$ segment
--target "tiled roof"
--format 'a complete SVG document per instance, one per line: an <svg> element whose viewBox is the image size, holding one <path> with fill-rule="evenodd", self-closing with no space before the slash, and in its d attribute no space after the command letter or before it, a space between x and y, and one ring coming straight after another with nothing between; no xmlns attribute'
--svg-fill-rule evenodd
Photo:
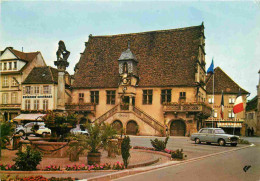
<svg viewBox="0 0 260 181"><path fill-rule="evenodd" d="M214 94L221 94L222 92L226 94L238 94L240 88L241 93L244 94L248 94L248 92L242 88L235 82L219 67L218 67L214 69ZM206 85L206 90L208 94L213 94L213 78L212 74L208 74L206 80L207 78Z"/></svg>
<svg viewBox="0 0 260 181"><path fill-rule="evenodd" d="M33 69L27 77L23 83L24 84L48 84L57 83L58 81L58 70L49 66L44 66L46 67L34 67Z"/></svg>
<svg viewBox="0 0 260 181"><path fill-rule="evenodd" d="M9 47L10 52L11 51L20 59L28 61L32 61L40 52L31 52L25 53L27 52L21 52L17 50L13 49L10 49Z"/></svg>
<svg viewBox="0 0 260 181"><path fill-rule="evenodd" d="M150 86L154 87L173 86L195 86L195 65L198 54L200 42L200 37L205 35L203 33L204 25L190 27L177 29L156 31L139 33L125 34L106 36L90 36L88 44L81 57L78 65L79 69L77 73L75 73L75 80L73 86L75 88L87 88L118 87L119 79L119 75L118 60L120 56L127 48L128 41L130 41L132 53L135 55L138 62L138 73L140 78L139 85L141 87L146 87Z"/></svg>
<svg viewBox="0 0 260 181"><path fill-rule="evenodd" d="M258 96L255 96L254 98L247 102L246 109L246 111L257 110Z"/></svg>

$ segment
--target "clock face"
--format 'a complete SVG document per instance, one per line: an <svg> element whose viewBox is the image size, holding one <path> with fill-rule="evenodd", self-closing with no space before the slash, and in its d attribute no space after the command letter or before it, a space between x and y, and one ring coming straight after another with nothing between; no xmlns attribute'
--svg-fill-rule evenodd
<svg viewBox="0 0 260 181"><path fill-rule="evenodd" d="M123 81L124 84L128 84L126 83L128 82L126 78L124 78Z"/></svg>

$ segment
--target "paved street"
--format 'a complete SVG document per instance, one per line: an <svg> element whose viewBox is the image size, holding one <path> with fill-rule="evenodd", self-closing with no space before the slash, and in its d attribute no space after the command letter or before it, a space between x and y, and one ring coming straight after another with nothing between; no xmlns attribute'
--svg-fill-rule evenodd
<svg viewBox="0 0 260 181"><path fill-rule="evenodd" d="M238 181L256 181L260 180L260 159L259 155L260 151L260 138L243 138L249 140L255 144L256 146L236 151L218 155L214 157L211 157L196 161L168 167L135 175L117 179L117 181L144 180L154 181L157 180L165 181L170 180L194 180L192 181L201 180L199 181L207 180ZM251 165L251 168L246 172L243 171L244 166ZM198 149L204 148L204 145L199 145ZM216 148L213 145L212 148Z"/></svg>
<svg viewBox="0 0 260 181"><path fill-rule="evenodd" d="M187 159L193 158L206 155L208 154L220 152L230 150L232 149L241 147L246 145L239 145L236 147L231 147L230 145L224 146L226 147L221 147L215 144L216 145L212 144L213 145L202 144L198 145L193 142L195 141L191 141L189 137L170 137L167 145L167 149L175 150L178 149L183 149L185 154L187 155ZM161 140L163 140L166 138L158 137L142 137L132 136L130 137L131 141L131 145L134 146L139 146L152 147L151 142L150 144L150 139L154 139L157 138Z"/></svg>

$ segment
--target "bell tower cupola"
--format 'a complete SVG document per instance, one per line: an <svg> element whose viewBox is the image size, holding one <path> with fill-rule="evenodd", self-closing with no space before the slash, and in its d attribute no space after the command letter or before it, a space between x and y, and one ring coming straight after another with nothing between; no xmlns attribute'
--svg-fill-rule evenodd
<svg viewBox="0 0 260 181"><path fill-rule="evenodd" d="M120 85L127 85L136 86L138 83L139 78L138 77L137 67L138 61L136 57L132 51L130 49L130 42L128 39L128 49L121 53L121 55L118 60L119 62L119 69L120 81Z"/></svg>

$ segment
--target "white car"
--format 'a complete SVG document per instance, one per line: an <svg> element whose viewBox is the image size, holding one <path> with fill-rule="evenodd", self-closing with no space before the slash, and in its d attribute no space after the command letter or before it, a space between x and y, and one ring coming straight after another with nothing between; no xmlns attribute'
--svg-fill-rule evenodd
<svg viewBox="0 0 260 181"><path fill-rule="evenodd" d="M89 135L88 130L87 129L83 129L85 128L81 125L79 124L75 126L77 127L72 129L69 131L73 134L80 134Z"/></svg>
<svg viewBox="0 0 260 181"><path fill-rule="evenodd" d="M31 122L24 125L25 126L21 125L17 125L19 126L15 129L15 133L20 135L22 136L32 134L45 136L46 134L50 134L51 132L51 130L50 129L45 127L45 123L43 122ZM39 125L39 129L37 131L33 132L32 129L34 125Z"/></svg>

